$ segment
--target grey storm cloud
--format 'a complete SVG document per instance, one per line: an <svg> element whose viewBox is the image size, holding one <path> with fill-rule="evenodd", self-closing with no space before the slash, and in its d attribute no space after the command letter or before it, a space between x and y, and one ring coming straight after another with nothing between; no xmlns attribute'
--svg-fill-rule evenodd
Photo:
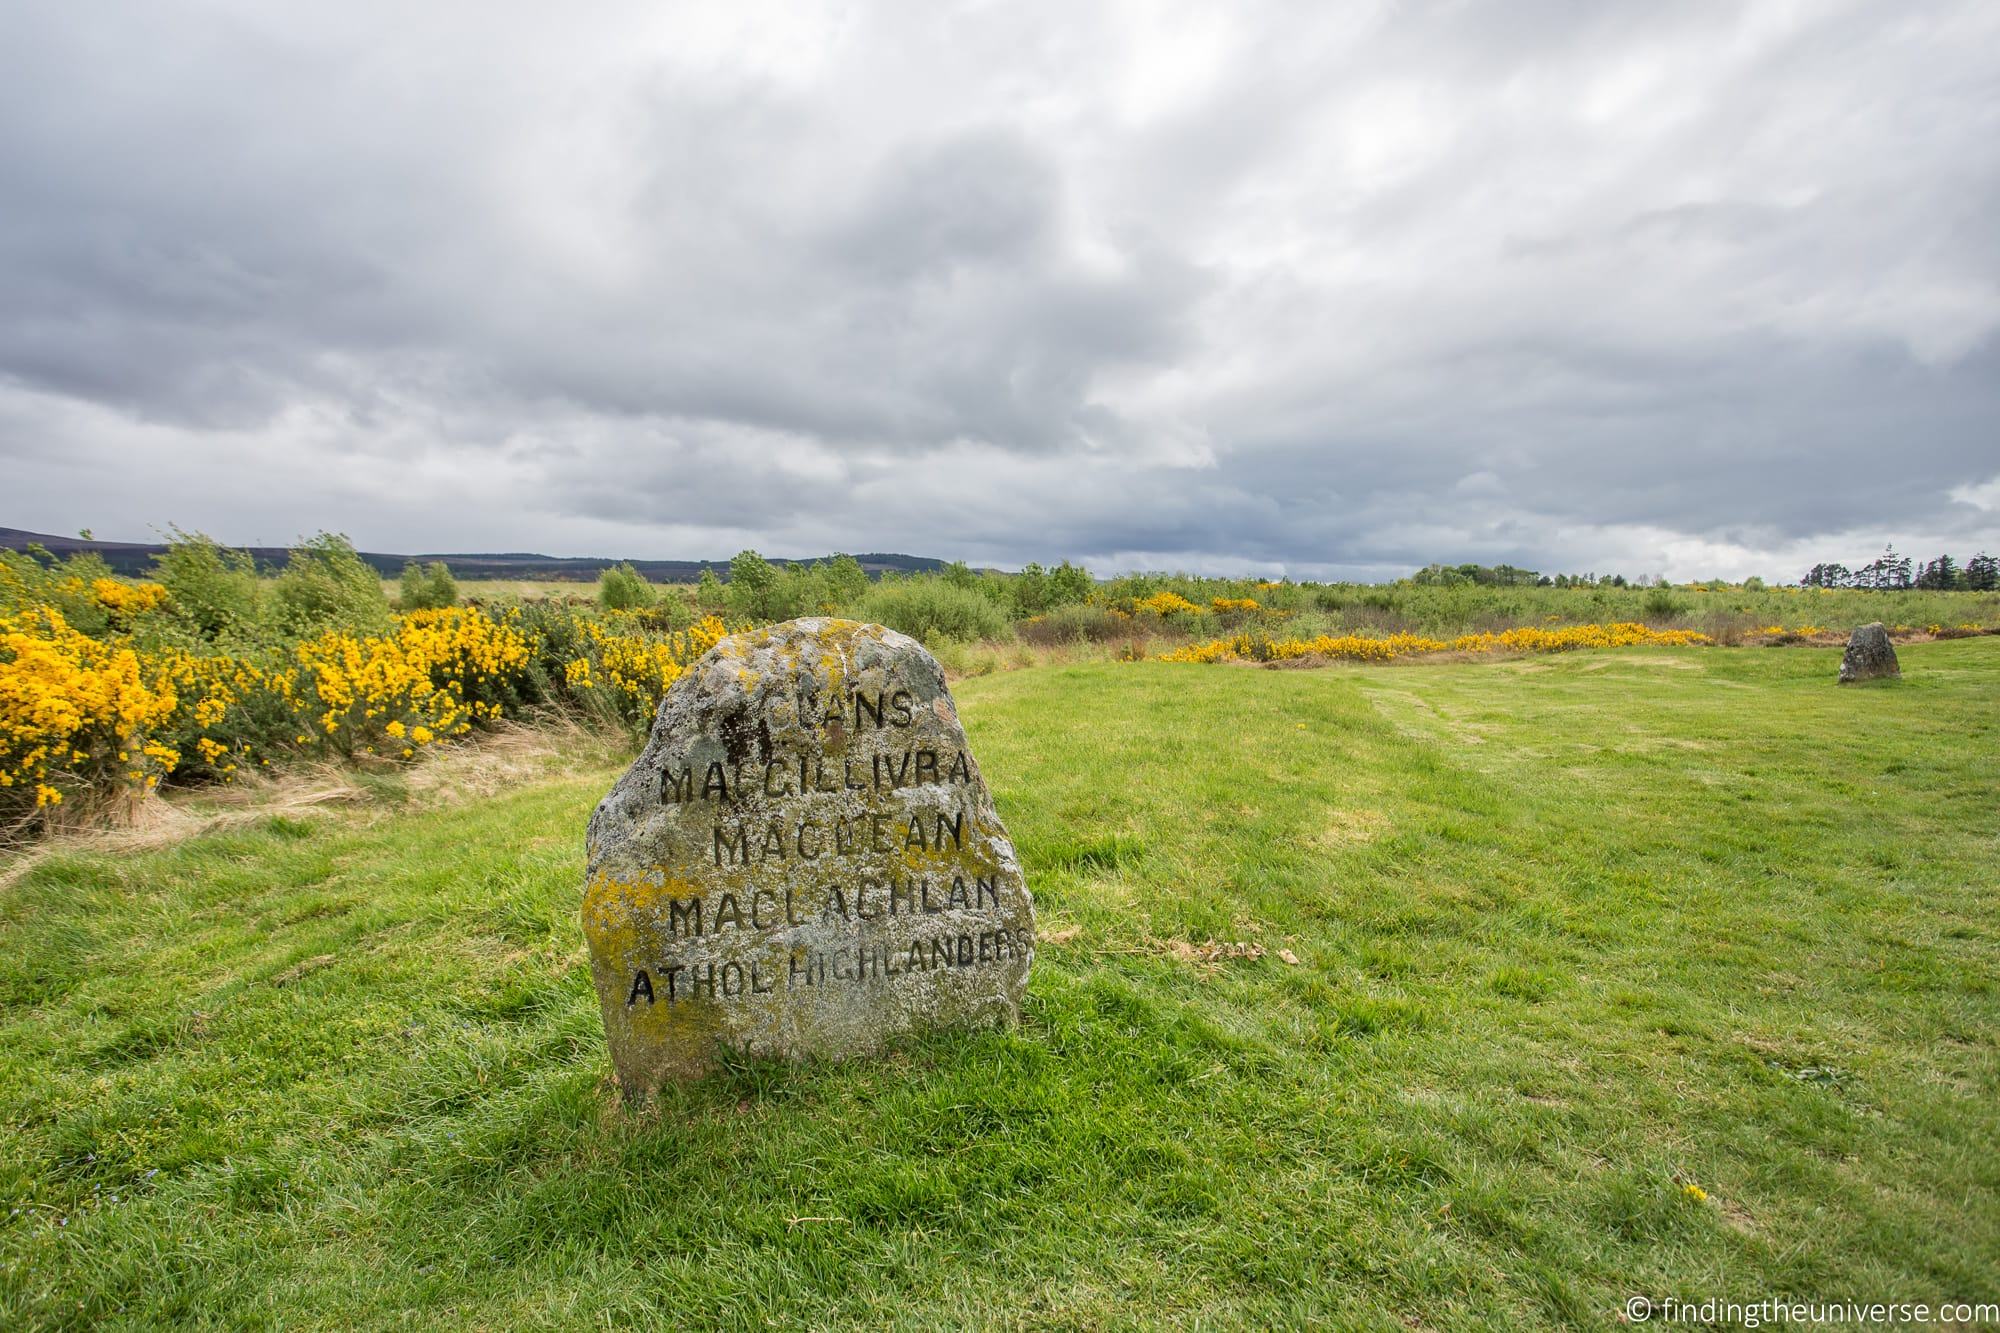
<svg viewBox="0 0 2000 1333"><path fill-rule="evenodd" d="M9 8L0 18L0 454L8 525L132 537L171 521L247 542L335 527L376 549L522 549L667 557L889 548L1011 565L1030 559L1320 576L1392 575L1431 559L1500 559L1546 568L1791 577L1815 559L2000 545L2000 11L1964 3L1185 5L345 5L317 12L170 2Z"/></svg>

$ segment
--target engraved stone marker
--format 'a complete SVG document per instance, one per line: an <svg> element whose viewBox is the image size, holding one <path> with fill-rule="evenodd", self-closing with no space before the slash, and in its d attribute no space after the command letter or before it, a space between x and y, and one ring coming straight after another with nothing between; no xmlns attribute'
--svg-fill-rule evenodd
<svg viewBox="0 0 2000 1333"><path fill-rule="evenodd" d="M1017 1015L1034 949L1032 901L935 659L916 641L881 626L810 617L725 638L667 690L646 747L590 818L583 922L614 1064L627 1097L646 1097L665 1080L699 1077L723 1047L782 1057L865 1053L900 1033L1013 1020Z"/></svg>

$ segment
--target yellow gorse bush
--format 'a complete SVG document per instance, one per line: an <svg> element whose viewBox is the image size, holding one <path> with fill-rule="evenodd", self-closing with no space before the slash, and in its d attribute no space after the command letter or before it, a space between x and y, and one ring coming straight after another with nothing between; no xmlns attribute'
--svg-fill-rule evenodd
<svg viewBox="0 0 2000 1333"><path fill-rule="evenodd" d="M1156 615L1165 616L1175 614L1202 614L1204 609L1187 598L1170 591L1162 591L1133 601L1134 612L1149 612Z"/></svg>
<svg viewBox="0 0 2000 1333"><path fill-rule="evenodd" d="M641 721L651 718L667 688L686 671L688 666L730 632L720 617L706 616L686 630L655 639L629 628L631 616L615 613L607 622L584 620L579 625L587 652L565 663L566 684L577 690L607 689L614 693L613 707L625 717Z"/></svg>
<svg viewBox="0 0 2000 1333"><path fill-rule="evenodd" d="M165 589L104 579L89 592L112 616L114 628L96 637L74 628L55 605L40 604L0 616L0 816L53 807L69 792L91 789L142 794L173 773L230 781L244 764L269 765L274 750L316 748L402 758L503 716L510 708L563 693L577 699L608 689L621 719L640 724L650 719L667 687L729 630L712 616L679 633L658 634L628 616L604 621L564 608L530 625L516 609L495 617L476 606L417 611L398 616L386 635L333 630L274 649L261 661L197 654L175 647L141 648L120 626L167 603ZM582 648L575 658L548 660L550 635Z"/></svg>
<svg viewBox="0 0 2000 1333"><path fill-rule="evenodd" d="M1378 661L1436 653L1547 652L1630 646L1690 646L1711 644L1709 636L1692 630L1655 630L1635 622L1603 625L1591 624L1554 629L1531 627L1463 635L1448 640L1407 633L1382 636L1324 635L1312 638L1272 639L1251 632L1164 652L1158 660L1171 662L1276 661L1315 657L1339 660Z"/></svg>
<svg viewBox="0 0 2000 1333"><path fill-rule="evenodd" d="M296 675L281 672L277 688L298 711L310 711L313 726L341 751L350 753L381 736L418 746L441 736L464 735L478 721L500 717L503 705L491 696L527 668L532 658L531 640L505 618L496 620L478 608L415 611L398 617L395 631L383 637L331 630L295 646Z"/></svg>
<svg viewBox="0 0 2000 1333"><path fill-rule="evenodd" d="M106 578L97 578L91 584L92 597L102 606L116 616L129 617L158 610L168 602L169 596L166 587L153 583L129 584Z"/></svg>
<svg viewBox="0 0 2000 1333"><path fill-rule="evenodd" d="M74 630L54 606L42 606L0 619L0 788L33 788L36 809L62 801L61 780L77 771L105 780L117 774L148 788L179 759L176 751L149 743L150 733L175 712L179 702L173 671L161 663L144 661L133 649L108 644Z"/></svg>

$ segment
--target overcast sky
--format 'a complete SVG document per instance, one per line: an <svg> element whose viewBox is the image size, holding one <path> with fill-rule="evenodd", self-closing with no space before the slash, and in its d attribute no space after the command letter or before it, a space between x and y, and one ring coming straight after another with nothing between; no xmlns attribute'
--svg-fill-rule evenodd
<svg viewBox="0 0 2000 1333"><path fill-rule="evenodd" d="M1317 577L1393 577L1435 558L1641 574L1796 577L1816 559L2000 548L2000 4L1964 3L1424 3L663 5L0 2L0 525L143 541L169 521L243 544L333 528L378 551L515 550L669 558L888 549L1013 567L1026 560Z"/></svg>

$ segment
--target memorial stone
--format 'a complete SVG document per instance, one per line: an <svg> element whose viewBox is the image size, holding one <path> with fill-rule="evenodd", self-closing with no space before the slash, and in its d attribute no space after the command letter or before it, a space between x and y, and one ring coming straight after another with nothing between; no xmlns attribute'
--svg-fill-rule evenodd
<svg viewBox="0 0 2000 1333"><path fill-rule="evenodd" d="M1899 663L1889 636L1883 624L1876 622L1855 628L1843 656L1838 679L1843 684L1881 678L1900 677Z"/></svg>
<svg viewBox="0 0 2000 1333"><path fill-rule="evenodd" d="M862 1055L903 1033L1012 1021L1018 1014L1034 947L1033 902L936 660L916 641L881 626L810 617L727 637L668 688L644 751L597 808L590 822L583 922L614 1065L627 1097L644 1098L666 1081L699 1077L725 1049L783 1058Z"/></svg>

